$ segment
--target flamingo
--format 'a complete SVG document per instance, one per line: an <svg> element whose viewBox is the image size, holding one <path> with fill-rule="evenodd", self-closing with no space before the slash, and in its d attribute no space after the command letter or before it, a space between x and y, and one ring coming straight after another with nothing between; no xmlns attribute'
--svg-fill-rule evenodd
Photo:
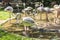
<svg viewBox="0 0 60 40"><path fill-rule="evenodd" d="M13 7L9 6L7 6L4 10L4 11L8 11L9 13L9 18L11 18L11 14L13 11ZM11 20L10 19L10 21L11 21Z"/></svg>
<svg viewBox="0 0 60 40"><path fill-rule="evenodd" d="M35 22L33 21L35 20L30 17L23 17L22 19L24 26L24 28L26 34L29 29L30 28L26 26L31 26L34 25ZM27 24L28 25L26 25L26 24Z"/></svg>
<svg viewBox="0 0 60 40"><path fill-rule="evenodd" d="M44 8L45 7L41 6L37 8L37 12L40 13L40 21L42 19L41 14L42 13L44 12Z"/></svg>
<svg viewBox="0 0 60 40"><path fill-rule="evenodd" d="M26 13L29 15L30 14L32 9L34 9L32 7L28 7L24 9L23 8L22 12L25 13L25 14L27 17Z"/></svg>

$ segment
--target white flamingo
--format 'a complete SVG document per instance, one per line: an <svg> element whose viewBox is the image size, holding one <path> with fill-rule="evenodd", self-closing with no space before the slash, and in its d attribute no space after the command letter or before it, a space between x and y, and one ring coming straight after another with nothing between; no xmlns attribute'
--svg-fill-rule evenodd
<svg viewBox="0 0 60 40"><path fill-rule="evenodd" d="M60 5L54 5L53 9L54 8L53 14L54 13L55 14L54 18L55 16L54 20L55 24L60 14Z"/></svg>
<svg viewBox="0 0 60 40"><path fill-rule="evenodd" d="M14 15L12 14L13 10L13 7L9 6L5 8L4 11L8 11L9 13L9 18L11 18L11 15ZM12 20L10 20L10 21L11 21Z"/></svg>
<svg viewBox="0 0 60 40"><path fill-rule="evenodd" d="M30 17L23 17L23 21L31 23L34 23L34 19L33 19Z"/></svg>
<svg viewBox="0 0 60 40"><path fill-rule="evenodd" d="M8 11L13 12L13 7L9 6L5 8L4 11Z"/></svg>
<svg viewBox="0 0 60 40"><path fill-rule="evenodd" d="M37 13L40 13L40 20L42 19L41 15L43 15L41 13L45 12L44 11L44 7L42 6L41 6L37 8Z"/></svg>
<svg viewBox="0 0 60 40"><path fill-rule="evenodd" d="M32 25L36 22L33 21L35 20L30 17L23 17L23 22L25 22L24 27L25 32L30 29L26 26L30 25L28 26L32 26L29 24L33 24ZM25 25L27 24L28 22L28 25Z"/></svg>
<svg viewBox="0 0 60 40"><path fill-rule="evenodd" d="M28 7L22 10L22 12L26 14L26 13L29 14L30 14L32 9L34 9L32 7Z"/></svg>

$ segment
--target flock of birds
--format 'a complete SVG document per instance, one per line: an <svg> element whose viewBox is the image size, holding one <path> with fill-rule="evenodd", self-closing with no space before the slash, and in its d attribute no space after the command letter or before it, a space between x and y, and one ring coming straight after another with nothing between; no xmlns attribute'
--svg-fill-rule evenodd
<svg viewBox="0 0 60 40"><path fill-rule="evenodd" d="M56 25L58 26L57 24L60 22L58 18L59 15L58 15L60 11L60 5L54 5L53 8L45 7L41 5L35 9L34 9L32 7L27 7L27 8L25 8L22 10L23 13L27 13L27 14L30 14L31 13L35 15L35 14L42 13L42 12L46 12L48 14L48 13L54 13L57 14L55 17L56 20L55 23L46 23L44 25L42 24L40 26L43 25L44 27L47 27L48 26L48 27L52 27L52 24L55 26ZM30 23L33 23L34 22L34 19L30 17L25 17L23 18L23 21L30 22ZM13 8L11 6L9 6L4 9L5 11L10 11L10 12L13 12ZM20 13L17 13L18 16ZM38 28L41 28L41 27L38 27ZM56 23L58 23L56 24ZM33 12L33 13L32 13ZM56 18L57 18L57 19ZM18 20L17 20L18 21Z"/></svg>
<svg viewBox="0 0 60 40"><path fill-rule="evenodd" d="M40 5L39 7L36 7L36 9L31 8L33 7L28 7L23 9L22 12L23 13L25 14L26 12L29 16L29 14L35 14L33 15L40 13L46 12L46 14L51 13L52 13L56 14L55 18L55 22L54 23L46 22L48 23L43 23L38 26L39 25L34 25L30 28L34 29L31 31L36 31L36 30L44 32L59 32L60 34L60 19L58 18L60 14L59 11L60 13L60 5L54 5L53 8L45 7ZM24 17L23 16L22 21L28 22L32 24L35 23L34 19L30 17ZM3 10L13 12L14 9L10 6L7 7ZM26 36L28 35L26 32L26 30L30 30L29 29L29 27L25 27L25 29L24 27L25 31L23 31L23 33L22 34ZM17 16L21 15L19 14L21 13L17 13L15 17L17 18ZM18 18L16 22L20 21L18 20ZM46 30L43 29L46 28Z"/></svg>

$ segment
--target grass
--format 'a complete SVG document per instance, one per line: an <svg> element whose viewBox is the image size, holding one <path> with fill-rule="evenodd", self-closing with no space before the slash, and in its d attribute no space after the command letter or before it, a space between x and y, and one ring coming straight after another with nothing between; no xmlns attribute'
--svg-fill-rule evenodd
<svg viewBox="0 0 60 40"><path fill-rule="evenodd" d="M28 38L28 37L19 36L15 34L9 33L4 31L4 30L1 30L1 28L0 28L0 40L22 40L23 38L24 40L29 40L30 39L31 40L31 38ZM1 26L0 26L1 27Z"/></svg>
<svg viewBox="0 0 60 40"><path fill-rule="evenodd" d="M0 20L7 20L5 19L9 18L9 12L1 11L0 12Z"/></svg>
<svg viewBox="0 0 60 40"><path fill-rule="evenodd" d="M26 37L19 35L6 32L5 32L1 30L0 31L0 40L32 40L32 38ZM2 28L1 24L0 26L0 30ZM35 38L33 39L35 40ZM36 40L37 40L37 39L36 38Z"/></svg>

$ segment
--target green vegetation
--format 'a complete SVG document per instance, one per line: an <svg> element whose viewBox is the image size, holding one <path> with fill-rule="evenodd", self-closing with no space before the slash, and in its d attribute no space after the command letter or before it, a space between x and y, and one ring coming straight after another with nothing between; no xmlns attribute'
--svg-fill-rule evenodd
<svg viewBox="0 0 60 40"><path fill-rule="evenodd" d="M26 40L32 40L32 38L25 37L18 35L6 32L5 30L0 29L0 40L23 40L21 39ZM1 26L0 25L0 27L1 27Z"/></svg>
<svg viewBox="0 0 60 40"><path fill-rule="evenodd" d="M35 38L31 38L22 36L20 35L9 33L5 31L0 29L0 40L33 40L31 39L35 40ZM37 40L37 39L36 38L36 40Z"/></svg>
<svg viewBox="0 0 60 40"><path fill-rule="evenodd" d="M9 18L9 13L4 11L0 11L0 20L7 20L5 19Z"/></svg>
<svg viewBox="0 0 60 40"><path fill-rule="evenodd" d="M1 24L0 27L1 28L2 28Z"/></svg>

